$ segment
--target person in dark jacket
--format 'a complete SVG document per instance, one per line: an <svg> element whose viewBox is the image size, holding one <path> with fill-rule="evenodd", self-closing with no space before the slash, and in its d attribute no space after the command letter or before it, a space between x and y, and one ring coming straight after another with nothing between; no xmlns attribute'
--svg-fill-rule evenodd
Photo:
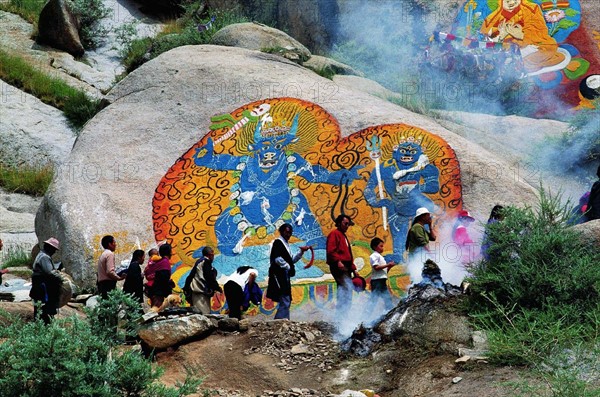
<svg viewBox="0 0 600 397"><path fill-rule="evenodd" d="M270 260L269 277L267 291L267 297L272 300L279 303L274 319L290 319L291 294L291 283L290 278L295 276L295 263L299 261L303 255L309 248L309 246L303 246L299 247L300 251L293 256L289 242L294 230L290 224L283 224L278 228L280 237L273 241L270 256Z"/></svg>
<svg viewBox="0 0 600 397"><path fill-rule="evenodd" d="M591 189L590 194L587 205L587 211L585 214L586 221L597 220L595 219L600 219L600 164L597 170L597 175L599 179L593 184Z"/></svg>
<svg viewBox="0 0 600 397"><path fill-rule="evenodd" d="M38 310L41 304L41 318L45 324L49 324L51 320L58 311L60 294L60 290L62 283L62 278L58 271L58 267L52 262L52 257L59 249L59 241L52 237L44 242L43 247L36 257L33 265L32 280L32 285L30 295L34 302L34 318L37 319L39 315Z"/></svg>
<svg viewBox="0 0 600 397"><path fill-rule="evenodd" d="M134 250L131 261L129 265L123 287L123 291L133 296L141 305L143 302L143 277L141 269L141 266L144 262L145 258L145 254L143 250Z"/></svg>

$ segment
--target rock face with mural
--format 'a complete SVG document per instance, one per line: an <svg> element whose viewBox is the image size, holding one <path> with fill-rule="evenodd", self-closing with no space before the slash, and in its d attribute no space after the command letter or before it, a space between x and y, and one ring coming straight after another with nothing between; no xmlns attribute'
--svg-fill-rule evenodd
<svg viewBox="0 0 600 397"><path fill-rule="evenodd" d="M332 218L342 212L351 215L358 223L349 232L360 274L369 277L368 243L375 235L386 240L385 254L401 258L404 253L404 240L415 209L423 205L434 211L437 227L448 223L464 205L481 220L501 196L504 203L522 203L535 198L534 189L508 172L489 177L489 169L510 169L501 159L423 116L359 91L338 85L277 56L241 49L212 46L190 46L172 50L148 63L122 81L109 93L110 104L85 126L64 166L59 169L35 219L39 239L54 235L61 241L61 258L68 272L83 286L94 286L100 238L107 233L117 236L117 260L129 260L132 251L138 247L145 250L165 240L174 245L173 278L180 284L204 245L216 247L215 266L221 276L229 274L239 265L251 264L259 268L261 284L267 275L269 245L282 221L293 224L296 232L291 244L311 244L314 249L314 266L297 271L293 295L295 305L327 305L334 295L332 282L324 263L324 238L334 227ZM393 294L401 295L409 281L404 268L396 267L390 275ZM222 296L212 300L214 310L222 310ZM262 311L268 313L275 307L265 299ZM461 171L461 161L470 165Z"/></svg>
<svg viewBox="0 0 600 397"><path fill-rule="evenodd" d="M429 54L428 62L448 72L456 72L458 67L462 76L469 76L473 82L485 82L497 90L504 83L508 86L530 86L526 93L528 98L519 98L530 107L529 113L556 115L567 109L591 107L589 84L600 86L595 82L600 71L600 61L599 57L600 41L597 30L585 26L586 20L579 0L489 0L485 1L467 0L459 10L454 25L447 31L435 31L432 37L432 50Z"/></svg>
<svg viewBox="0 0 600 397"><path fill-rule="evenodd" d="M172 166L158 185L153 202L154 229L157 241L171 241L177 254L174 276L181 283L206 244L217 248L214 266L225 274L231 274L239 265L250 264L259 269L260 282L268 275L270 244L277 236L277 228L285 222L294 226L294 245L312 245L314 266L297 272L299 280L293 290L295 303L326 304L332 297L333 282L325 262L325 240L336 216L342 213L350 215L356 224L348 233L361 274L369 277L369 241L377 236L387 241L387 255L398 263L402 262L407 231L417 207L427 207L437 215L439 222L452 222L452 216L462 207L460 172L454 151L439 137L421 129L403 124L392 124L369 127L342 139L339 124L333 116L317 104L293 98L273 98L251 103L222 116L213 117L212 132L191 148ZM401 270L391 279L395 295L401 295L408 281ZM220 311L223 299L214 299L212 308ZM263 312L270 313L269 301L262 305Z"/></svg>

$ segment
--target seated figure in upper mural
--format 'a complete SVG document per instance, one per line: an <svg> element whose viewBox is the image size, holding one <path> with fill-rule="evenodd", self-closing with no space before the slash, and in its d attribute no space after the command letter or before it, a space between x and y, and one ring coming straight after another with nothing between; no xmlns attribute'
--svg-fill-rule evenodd
<svg viewBox="0 0 600 397"><path fill-rule="evenodd" d="M496 42L514 43L520 47L525 69L531 73L546 67L554 66L565 60L565 56L558 51L558 46L554 38L550 36L541 10L538 5L527 0L499 0L503 3L485 19L480 32Z"/></svg>

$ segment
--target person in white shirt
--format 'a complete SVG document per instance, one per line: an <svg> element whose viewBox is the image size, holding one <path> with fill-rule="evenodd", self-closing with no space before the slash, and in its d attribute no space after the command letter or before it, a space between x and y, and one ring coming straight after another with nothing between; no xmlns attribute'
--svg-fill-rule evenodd
<svg viewBox="0 0 600 397"><path fill-rule="evenodd" d="M370 246L373 252L370 256L370 263L372 268L371 279L371 293L373 307L380 299L384 301L385 308L388 312L393 306L390 294L387 287L387 272L396 264L392 261L387 263L382 255L384 248L384 241L377 237L376 237L371 240Z"/></svg>
<svg viewBox="0 0 600 397"><path fill-rule="evenodd" d="M229 276L228 280L224 285L224 292L229 311L229 317L236 318L241 321L242 307L244 300L244 290L247 284L250 289L255 282L258 276L258 271L250 266L240 266L233 274Z"/></svg>

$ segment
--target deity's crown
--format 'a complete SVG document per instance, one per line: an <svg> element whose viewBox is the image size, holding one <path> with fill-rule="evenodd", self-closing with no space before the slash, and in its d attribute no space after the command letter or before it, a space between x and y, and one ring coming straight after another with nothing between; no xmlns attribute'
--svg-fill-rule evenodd
<svg viewBox="0 0 600 397"><path fill-rule="evenodd" d="M408 143L413 143L418 145L422 145L421 144L423 140L423 136L416 138L413 136L409 136L407 137L403 136L399 138L398 145Z"/></svg>
<svg viewBox="0 0 600 397"><path fill-rule="evenodd" d="M268 138L287 135L292 127L284 124L282 125L274 125L271 123L269 123L269 127L265 128L263 127L261 131L261 136L264 138Z"/></svg>

